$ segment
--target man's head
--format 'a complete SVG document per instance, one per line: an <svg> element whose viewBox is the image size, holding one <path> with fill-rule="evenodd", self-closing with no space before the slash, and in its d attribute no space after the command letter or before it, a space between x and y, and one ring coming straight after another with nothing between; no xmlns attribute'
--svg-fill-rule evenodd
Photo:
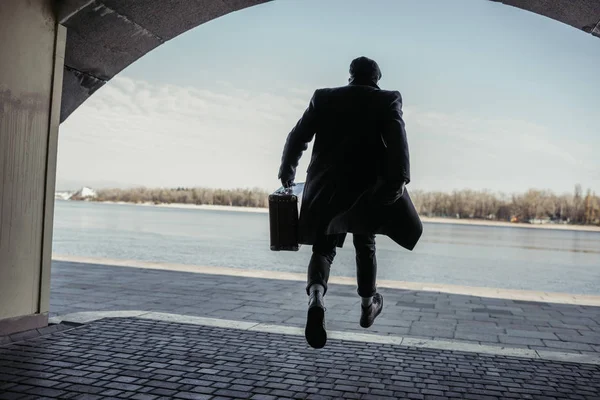
<svg viewBox="0 0 600 400"><path fill-rule="evenodd" d="M382 75L381 71L377 63L373 60L366 57L360 57L355 59L351 62L349 71L350 75L349 82L357 82L372 83L377 84L380 79L381 79Z"/></svg>

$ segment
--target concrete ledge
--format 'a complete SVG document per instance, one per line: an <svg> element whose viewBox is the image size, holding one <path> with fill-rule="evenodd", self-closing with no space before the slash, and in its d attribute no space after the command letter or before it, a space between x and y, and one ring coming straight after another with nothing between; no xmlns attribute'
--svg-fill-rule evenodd
<svg viewBox="0 0 600 400"><path fill-rule="evenodd" d="M0 320L0 336L6 336L21 332L32 330L44 327L48 325L48 313L43 313L41 314L34 314L5 319Z"/></svg>
<svg viewBox="0 0 600 400"><path fill-rule="evenodd" d="M419 291L434 292L502 299L539 302L577 305L600 306L600 296L590 295L579 295L573 294L491 288L429 283L383 280L378 281L378 287L384 288ZM53 255L53 260L64 262L84 263L98 265L171 271L213 275L231 276L294 281L306 281L306 274L285 272L253 270L228 267L200 266L170 263L147 262L134 260L122 260L69 256ZM334 284L356 286L356 278L332 276L328 282Z"/></svg>
<svg viewBox="0 0 600 400"><path fill-rule="evenodd" d="M81 324L76 324L64 323L62 324L56 324L47 326L40 328L17 333L7 336L0 336L0 346L8 345L14 343L25 341L52 334L58 332L73 329Z"/></svg>
<svg viewBox="0 0 600 400"><path fill-rule="evenodd" d="M567 362L586 364L600 365L600 356L546 351L486 345L448 340L422 339L392 335L359 334L350 332L334 331L328 331L328 338L336 340L384 344L410 347L475 353L489 355ZM287 335L304 336L303 328L254 322L197 317L176 314L131 310L126 311L108 311L75 313L51 318L49 322L54 323L68 322L73 323L88 323L106 318L136 318L203 326L216 327Z"/></svg>

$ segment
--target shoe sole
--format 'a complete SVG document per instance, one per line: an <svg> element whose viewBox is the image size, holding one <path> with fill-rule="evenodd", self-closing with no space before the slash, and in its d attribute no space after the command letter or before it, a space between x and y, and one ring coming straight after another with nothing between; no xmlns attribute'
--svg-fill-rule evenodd
<svg viewBox="0 0 600 400"><path fill-rule="evenodd" d="M324 327L325 311L323 308L317 306L309 309L307 315L307 322L305 330L305 337L309 345L314 348L319 349L325 346L327 339L327 334Z"/></svg>
<svg viewBox="0 0 600 400"><path fill-rule="evenodd" d="M372 326L374 324L375 320L381 313L382 312L384 303L383 302L383 296L381 296L381 306L378 311L373 318L373 320L369 323L362 320L362 317L360 321L360 326L364 328L368 328Z"/></svg>

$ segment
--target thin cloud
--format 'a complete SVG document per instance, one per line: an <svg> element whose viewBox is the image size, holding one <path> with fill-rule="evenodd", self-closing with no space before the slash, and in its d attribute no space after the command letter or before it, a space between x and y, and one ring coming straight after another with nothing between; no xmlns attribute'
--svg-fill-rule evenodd
<svg viewBox="0 0 600 400"><path fill-rule="evenodd" d="M61 126L58 165L58 188L64 182L116 182L155 186L260 187L271 190L278 185L277 172L285 138L305 109L314 90L292 88L288 90L251 92L220 81L215 90L168 84L154 84L121 76L115 78L85 103ZM563 138L559 143L550 141L552 130L548 127L511 119L488 120L467 115L456 115L409 106L404 109L411 150L413 180L411 186L418 188L448 190L457 187L487 188L506 191L520 191L532 186L547 187L558 191L567 190L576 182L593 182L600 169L589 148ZM297 179L303 181L309 158L308 153L302 159Z"/></svg>

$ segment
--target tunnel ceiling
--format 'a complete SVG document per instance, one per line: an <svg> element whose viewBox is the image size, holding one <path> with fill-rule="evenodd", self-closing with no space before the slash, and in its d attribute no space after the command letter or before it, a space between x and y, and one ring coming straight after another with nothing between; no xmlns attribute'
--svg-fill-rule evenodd
<svg viewBox="0 0 600 400"><path fill-rule="evenodd" d="M61 114L61 123L94 92L122 70L148 52L180 34L210 20L241 9L267 2L272 0L66 0L57 0L57 10L60 23L67 27L67 32ZM567 24L591 34L600 37L600 0L491 0L537 13Z"/></svg>

